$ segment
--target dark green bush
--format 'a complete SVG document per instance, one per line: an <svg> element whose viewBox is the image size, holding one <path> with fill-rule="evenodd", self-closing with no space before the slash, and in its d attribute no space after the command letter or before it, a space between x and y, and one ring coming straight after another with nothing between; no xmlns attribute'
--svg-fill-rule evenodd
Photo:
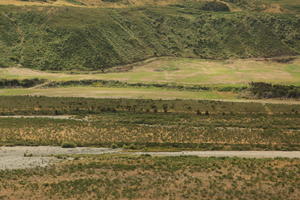
<svg viewBox="0 0 300 200"><path fill-rule="evenodd" d="M201 8L202 10L209 11L219 12L218 11L226 12L230 11L230 8L224 3L217 1L210 1L205 3L204 3Z"/></svg>
<svg viewBox="0 0 300 200"><path fill-rule="evenodd" d="M257 97L258 98L300 98L300 87L291 85L283 85L275 84L260 82L252 82L251 84L250 82L250 87L249 89L253 96Z"/></svg>
<svg viewBox="0 0 300 200"><path fill-rule="evenodd" d="M72 142L65 142L63 143L62 143L61 147L64 148L76 148L77 146L78 145Z"/></svg>
<svg viewBox="0 0 300 200"><path fill-rule="evenodd" d="M0 88L11 88L20 87L27 88L35 86L43 83L47 81L44 79L40 79L34 78L36 79L25 79L21 80L17 79L0 79Z"/></svg>

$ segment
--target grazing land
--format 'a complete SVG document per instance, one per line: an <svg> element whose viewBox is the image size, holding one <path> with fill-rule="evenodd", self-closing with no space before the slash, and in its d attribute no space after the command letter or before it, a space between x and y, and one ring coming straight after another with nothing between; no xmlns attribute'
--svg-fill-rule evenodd
<svg viewBox="0 0 300 200"><path fill-rule="evenodd" d="M249 86L249 82L266 82L275 84L300 86L300 62L299 57L295 57L264 59L243 59L221 60L217 61L209 60L185 58L165 58L153 59L132 65L122 66L112 68L104 73L97 71L84 72L80 71L66 72L48 72L22 68L4 68L0 69L0 79L3 80L2 89L0 92L0 96L15 95L30 95L80 97L109 98L126 98L149 99L201 99L236 100L245 97L244 93Z"/></svg>
<svg viewBox="0 0 300 200"><path fill-rule="evenodd" d="M71 142L79 146L95 146L118 147L130 149L142 149L146 151L157 149L171 149L224 150L300 150L299 104L273 104L206 101L171 100L167 101L159 100L98 99L70 98L24 97L1 97L1 107L0 111L2 115L24 115L24 118L0 118L0 144L5 145L52 145L59 146L65 142ZM48 118L26 118L26 115L65 115L76 115L75 119L69 118L62 119Z"/></svg>
<svg viewBox="0 0 300 200"><path fill-rule="evenodd" d="M104 70L115 66L133 63L155 57L168 56L219 59L288 56L298 55L300 51L299 33L300 34L299 16L295 14L259 12L260 6L253 0L250 4L243 0L235 5L241 10L236 12L220 9L217 2L208 2L213 4L212 9L203 9L203 2L195 2L188 4L171 5L162 7L158 6L152 6L120 8L98 8L53 6L0 6L0 35L0 67L22 66L27 68L43 70Z"/></svg>
<svg viewBox="0 0 300 200"><path fill-rule="evenodd" d="M164 58L154 59L144 62L127 66L122 66L111 69L107 73L93 72L73 72L71 75L70 72L57 72L53 73L41 71L22 68L0 68L0 79L30 79L37 78L52 81L88 80L116 80L131 83L167 83L183 85L211 85L216 86L221 85L233 85L244 86L251 82L269 82L274 83L300 85L300 57L293 57L289 62L285 63L279 62L274 59L250 59L212 60L185 58Z"/></svg>
<svg viewBox="0 0 300 200"><path fill-rule="evenodd" d="M144 199L263 200L299 200L300 192L300 25L300 2L293 0L82 0L0 0L0 199Z"/></svg>
<svg viewBox="0 0 300 200"><path fill-rule="evenodd" d="M146 99L229 99L236 99L237 96L238 95L230 92L206 91L199 92L181 91L169 89L145 88L127 88L87 87L64 87L62 88L33 89L2 89L0 92L0 96L25 95L39 96L62 97L75 97L110 98L123 98ZM158 96L158 92L160 95Z"/></svg>
<svg viewBox="0 0 300 200"><path fill-rule="evenodd" d="M200 158L192 156L168 157L134 156L119 155L85 156L74 156L75 160L71 161L67 161L53 167L22 170L0 171L0 194L3 199L9 199L12 197L19 199L79 199L83 198L88 199L118 199L122 198L129 199L222 199L264 199L269 200L278 199L297 200L300 194L299 182L300 164L300 159L263 159L229 158Z"/></svg>

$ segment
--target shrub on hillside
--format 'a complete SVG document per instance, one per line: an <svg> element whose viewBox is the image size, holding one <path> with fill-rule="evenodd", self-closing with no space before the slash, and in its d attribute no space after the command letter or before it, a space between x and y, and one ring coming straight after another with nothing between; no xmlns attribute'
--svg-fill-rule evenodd
<svg viewBox="0 0 300 200"><path fill-rule="evenodd" d="M21 80L15 79L0 79L0 88L11 88L20 87L27 88L32 87L43 83L47 80L43 79L39 79L36 78L32 79L25 79Z"/></svg>
<svg viewBox="0 0 300 200"><path fill-rule="evenodd" d="M221 11L225 12L230 11L230 8L224 3L216 1L210 1L212 2L208 2L204 3L202 7L201 8L202 10L209 11L214 11L216 12Z"/></svg>
<svg viewBox="0 0 300 200"><path fill-rule="evenodd" d="M249 89L252 94L253 95L258 98L300 98L300 87L295 86L291 85L289 86L285 85L281 85L277 84L274 85L270 83L258 82L252 82L250 83L250 87Z"/></svg>
<svg viewBox="0 0 300 200"><path fill-rule="evenodd" d="M248 10L260 10L264 9L264 5L262 1L263 0L222 0L225 2L230 3L238 7Z"/></svg>

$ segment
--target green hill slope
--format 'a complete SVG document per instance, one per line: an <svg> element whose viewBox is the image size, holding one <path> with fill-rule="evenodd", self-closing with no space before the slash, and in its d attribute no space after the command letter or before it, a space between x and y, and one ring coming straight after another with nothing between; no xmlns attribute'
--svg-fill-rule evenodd
<svg viewBox="0 0 300 200"><path fill-rule="evenodd" d="M164 56L197 57L201 58L220 59L232 57L244 58L249 57L264 57L299 54L300 50L300 17L295 15L275 14L248 11L234 12L207 12L200 6L173 5L164 7L142 7L117 9L107 8L52 7L34 7L0 6L0 67L21 65L25 67L46 70L66 70L70 69L83 70L95 70L122 64L131 63L151 57Z"/></svg>
<svg viewBox="0 0 300 200"><path fill-rule="evenodd" d="M211 1L216 1L214 0L1 0L0 3L2 5L16 5L20 6L27 5L60 6L65 6L86 7L119 8L139 6L163 6L175 4L182 4L187 3ZM218 2L222 1L230 4L235 7L240 7L244 9L251 9L261 7L262 4L268 4L267 0L218 0ZM285 1L287 0L280 0Z"/></svg>

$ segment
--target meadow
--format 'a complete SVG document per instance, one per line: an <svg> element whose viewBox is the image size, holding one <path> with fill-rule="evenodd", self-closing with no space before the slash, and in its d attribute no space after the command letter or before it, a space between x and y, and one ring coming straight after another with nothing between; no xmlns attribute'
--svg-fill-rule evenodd
<svg viewBox="0 0 300 200"><path fill-rule="evenodd" d="M46 79L50 81L90 80L116 80L129 83L165 83L183 85L192 85L227 86L231 85L236 86L246 86L250 81L259 82L268 82L282 84L287 84L300 85L300 60L298 56L286 63L279 62L274 59L242 59L216 60L211 60L187 58L159 58L134 64L127 66L121 66L110 69L105 73L95 71L85 72L81 71L65 72L65 73L57 71L53 73L42 71L34 70L23 68L0 68L0 78L5 79L34 79L32 78Z"/></svg>
<svg viewBox="0 0 300 200"><path fill-rule="evenodd" d="M253 159L231 158L200 158L191 156L171 157L129 156L110 155L98 156L88 156L82 155L74 157L74 161L68 161L52 167L22 170L0 171L0 198L5 199L15 198L20 199L118 199L191 199L217 200L222 199L226 200L239 199L247 199L258 200L262 199L271 200L278 199L297 200L300 194L299 182L300 164L299 159Z"/></svg>
<svg viewBox="0 0 300 200"><path fill-rule="evenodd" d="M63 97L75 97L98 98L122 98L145 99L222 99L235 100L238 95L231 92L205 91L198 92L188 91L181 91L169 89L149 88L122 88L100 87L93 87L89 86L85 87L76 86L74 87L70 87L56 88L32 89L0 89L0 96L28 95L35 96ZM157 94L161 94L158 96Z"/></svg>
<svg viewBox="0 0 300 200"><path fill-rule="evenodd" d="M5 115L21 115L25 118L0 118L0 144L5 145L52 145L59 146L66 142L70 142L80 146L92 146L119 147L129 149L149 150L162 149L176 150L185 149L208 150L300 150L299 117L300 105L225 102L180 100L144 100L110 99L58 98L36 97L25 97L21 99L17 97L0 97L1 103L0 114ZM73 119L51 119L51 115L74 115ZM26 118L26 115L49 115L49 118ZM4 102L15 102L9 104Z"/></svg>
<svg viewBox="0 0 300 200"><path fill-rule="evenodd" d="M42 71L23 68L0 68L0 79L8 82L10 79L12 83L6 86L3 84L0 94L1 96L18 95L31 95L79 97L110 98L162 99L210 99L237 100L245 97L244 90L248 88L250 82L266 82L276 84L300 86L300 81L299 73L300 63L299 57L278 58L268 59L254 59L210 60L187 58L182 58L162 57L164 58L151 59L143 62L111 68L104 72L94 71L73 71L69 72L47 71ZM29 81L37 83L30 88L21 88ZM25 82L13 85L17 80Z"/></svg>

